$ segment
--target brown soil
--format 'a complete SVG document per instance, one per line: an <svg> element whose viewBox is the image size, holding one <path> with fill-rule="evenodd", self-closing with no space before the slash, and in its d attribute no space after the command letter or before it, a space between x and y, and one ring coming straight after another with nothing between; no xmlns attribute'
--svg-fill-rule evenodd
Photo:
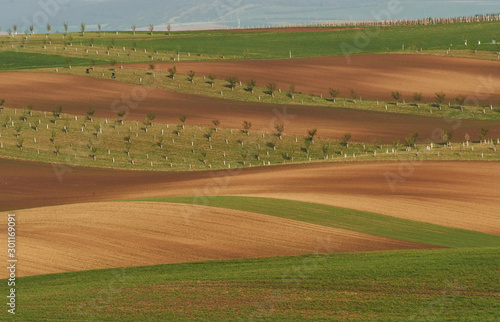
<svg viewBox="0 0 500 322"><path fill-rule="evenodd" d="M58 175L52 165L20 161L0 159L0 210L8 211L14 209L83 202L176 196L242 195L289 199L314 202L373 212L403 218L500 235L500 195L500 162L427 162L413 165L398 162L292 165L229 171L173 173L169 172L125 171L71 167L56 168ZM385 178L388 173L399 179L393 191Z"/></svg>
<svg viewBox="0 0 500 322"><path fill-rule="evenodd" d="M16 276L24 276L85 270L211 260L272 256L300 255L304 254L429 248L437 247L384 238L285 219L245 212L197 206L188 206L197 214L186 217L184 213L178 211L178 206L162 203L110 202L39 208L19 211L16 215L18 232L16 248L20 265ZM0 236L5 241L6 225L2 225ZM0 278L7 278L7 272L3 269ZM7 217L5 213L0 213L1 218Z"/></svg>
<svg viewBox="0 0 500 322"><path fill-rule="evenodd" d="M455 97L459 95L469 96L471 105L477 100L485 104L496 104L500 99L500 63L493 61L486 61L473 59L423 55L379 54L358 55L279 60L216 61L204 62L156 63L156 70L166 71L175 65L180 73L186 74L192 69L199 75L215 74L220 80L237 75L243 82L254 78L261 87L273 81L284 90L288 90L291 82L295 82L296 90L307 94L328 95L329 87L339 89L342 97L351 97L350 90L354 89L359 96L368 99L393 100L391 95L392 91L400 91L407 100L411 100L414 92L422 92L425 100L434 102L436 92L443 91L447 96L447 102L455 103ZM148 69L150 64L129 64L128 68Z"/></svg>
<svg viewBox="0 0 500 322"><path fill-rule="evenodd" d="M285 134L304 135L308 129L317 128L319 137L339 139L347 132L352 133L354 141L371 142L375 141L390 142L397 136L401 141L411 132L418 132L422 140L431 138L436 129L447 130L454 127L456 138L462 138L468 132L474 140L481 127L489 128L491 137L500 136L500 122L468 120L457 122L437 118L334 108L290 105L284 111L284 106L278 105L240 102L173 92L111 81L84 77L26 72L0 73L1 96L6 100L6 106L23 108L31 104L38 110L51 111L57 106L62 105L64 113L82 115L91 107L96 111L95 116L117 118L117 112L127 107L129 103L136 104L130 110L129 119L144 120L146 114L153 113L157 116L157 122L177 123L180 115L187 115L187 124L210 126L213 119L220 119L222 127L239 129L244 120L252 122L252 130L271 132L276 121L282 119L286 125ZM144 100L139 101L132 99L143 94L147 95ZM283 119L286 113L289 117Z"/></svg>

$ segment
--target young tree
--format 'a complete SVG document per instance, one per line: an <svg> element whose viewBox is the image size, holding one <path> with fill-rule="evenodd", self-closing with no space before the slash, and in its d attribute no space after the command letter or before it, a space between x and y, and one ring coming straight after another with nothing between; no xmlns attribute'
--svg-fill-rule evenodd
<svg viewBox="0 0 500 322"><path fill-rule="evenodd" d="M452 139L454 132L453 130L448 130L450 131L444 131L443 134L443 139L449 146L451 139L452 141Z"/></svg>
<svg viewBox="0 0 500 322"><path fill-rule="evenodd" d="M481 128L479 132L479 138L480 142L483 142L485 138L489 131L489 129L483 128Z"/></svg>
<svg viewBox="0 0 500 322"><path fill-rule="evenodd" d="M220 121L218 120L213 120L212 123L213 123L215 127L215 131L216 133L218 129L216 128L220 125Z"/></svg>
<svg viewBox="0 0 500 322"><path fill-rule="evenodd" d="M46 25L47 33L50 34L51 30L51 25L49 24Z"/></svg>
<svg viewBox="0 0 500 322"><path fill-rule="evenodd" d="M57 107L52 111L54 118L59 118L61 117L62 107L63 106L59 106Z"/></svg>
<svg viewBox="0 0 500 322"><path fill-rule="evenodd" d="M150 35L153 35L154 25L150 24L150 26L148 28L150 32Z"/></svg>
<svg viewBox="0 0 500 322"><path fill-rule="evenodd" d="M312 144L314 144L314 137L315 137L317 133L317 129L310 129L312 130L308 130L307 132L309 136L309 139Z"/></svg>
<svg viewBox="0 0 500 322"><path fill-rule="evenodd" d="M95 112L90 106L89 108L86 114L87 114L87 119L91 121L92 121L92 117L95 113Z"/></svg>
<svg viewBox="0 0 500 322"><path fill-rule="evenodd" d="M413 95L413 99L418 105L421 102L423 97L422 92L415 92Z"/></svg>
<svg viewBox="0 0 500 322"><path fill-rule="evenodd" d="M329 148L328 144L323 144L322 148L324 159L326 160L329 154L329 152L330 148Z"/></svg>
<svg viewBox="0 0 500 322"><path fill-rule="evenodd" d="M216 76L212 74L211 74L208 76L209 82L211 85L211 87L214 87L214 83L216 78Z"/></svg>
<svg viewBox="0 0 500 322"><path fill-rule="evenodd" d="M188 79L192 82L190 83L194 84L194 78L196 74L193 70L190 70L188 74Z"/></svg>
<svg viewBox="0 0 500 322"><path fill-rule="evenodd" d="M54 147L55 151L54 151L57 157L58 156L59 156L61 148L61 145L57 144L59 145L55 145Z"/></svg>
<svg viewBox="0 0 500 322"><path fill-rule="evenodd" d="M171 29L171 25L169 23L167 26L168 35L170 36Z"/></svg>
<svg viewBox="0 0 500 322"><path fill-rule="evenodd" d="M86 26L84 23L81 23L81 29L82 37L84 35Z"/></svg>
<svg viewBox="0 0 500 322"><path fill-rule="evenodd" d="M17 25L13 25L14 36L15 35L17 35L17 29L18 29Z"/></svg>
<svg viewBox="0 0 500 322"><path fill-rule="evenodd" d="M200 152L201 160L205 165L206 163L207 152L204 150L203 150Z"/></svg>
<svg viewBox="0 0 500 322"><path fill-rule="evenodd" d="M293 83L291 83L289 89L289 94L292 100L294 100L295 92L296 94L295 84Z"/></svg>
<svg viewBox="0 0 500 322"><path fill-rule="evenodd" d="M236 85L239 81L237 77L233 76L234 77L230 77L225 80L229 83L229 85L230 87L233 92Z"/></svg>
<svg viewBox="0 0 500 322"><path fill-rule="evenodd" d="M185 125L184 127L185 120L186 122L187 117L186 115L182 115L179 119L181 121L182 125L182 129L184 129Z"/></svg>
<svg viewBox="0 0 500 322"><path fill-rule="evenodd" d="M249 80L246 84L247 85L247 89L253 94L254 92L254 88L255 88L257 84L255 80L253 79Z"/></svg>
<svg viewBox="0 0 500 322"><path fill-rule="evenodd" d="M119 117L118 123L123 125L123 118L126 114L126 111L122 111L118 113L117 112L117 116Z"/></svg>
<svg viewBox="0 0 500 322"><path fill-rule="evenodd" d="M280 140L282 139L282 134L284 131L285 127L283 122L276 122L274 126L275 130L277 131L277 135Z"/></svg>
<svg viewBox="0 0 500 322"><path fill-rule="evenodd" d="M351 140L352 136L350 133L346 133L340 143L347 148L349 145L349 141Z"/></svg>
<svg viewBox="0 0 500 322"><path fill-rule="evenodd" d="M351 89L350 91L351 97L353 100L357 99L357 94L354 89Z"/></svg>
<svg viewBox="0 0 500 322"><path fill-rule="evenodd" d="M419 136L417 132L416 132L412 134L409 134L407 138L405 140L406 145L409 147L415 146L416 143L418 139L418 135Z"/></svg>
<svg viewBox="0 0 500 322"><path fill-rule="evenodd" d="M133 32L134 37L136 34L136 26L134 23L131 27L131 28Z"/></svg>
<svg viewBox="0 0 500 322"><path fill-rule="evenodd" d="M329 93L332 98L333 101L335 102L336 97L340 94L340 90L337 89L329 88Z"/></svg>
<svg viewBox="0 0 500 322"><path fill-rule="evenodd" d="M393 98L396 102L396 106L398 106L399 100L401 96L400 92L396 91L394 91L393 93L392 91L392 96Z"/></svg>
<svg viewBox="0 0 500 322"><path fill-rule="evenodd" d="M461 107L463 106L466 100L466 97L464 95L460 95L455 98L455 99L458 105Z"/></svg>
<svg viewBox="0 0 500 322"><path fill-rule="evenodd" d="M146 125L152 125L152 122L156 117L157 116L153 113L148 113L146 116Z"/></svg>
<svg viewBox="0 0 500 322"><path fill-rule="evenodd" d="M438 92L434 95L436 95L435 98L438 105L439 108L440 106L444 101L446 96L446 94L444 92Z"/></svg>
<svg viewBox="0 0 500 322"><path fill-rule="evenodd" d="M98 24L98 32L100 35L102 27L101 24Z"/></svg>
<svg viewBox="0 0 500 322"><path fill-rule="evenodd" d="M33 35L34 29L34 25L30 25L29 28L31 35Z"/></svg>
<svg viewBox="0 0 500 322"><path fill-rule="evenodd" d="M63 26L64 26L65 33L69 32L68 31L68 29L69 25L68 22L64 22Z"/></svg>
<svg viewBox="0 0 500 322"><path fill-rule="evenodd" d="M249 131L252 125L251 122L245 121L243 123L244 132L248 135L249 135Z"/></svg>
<svg viewBox="0 0 500 322"><path fill-rule="evenodd" d="M277 87L276 83L272 82L270 83L268 83L266 87L269 93L273 98L274 96L274 92L275 92Z"/></svg>
<svg viewBox="0 0 500 322"><path fill-rule="evenodd" d="M176 66L172 66L174 67L168 69L169 74L170 73L172 80L175 80L175 76L177 72Z"/></svg>

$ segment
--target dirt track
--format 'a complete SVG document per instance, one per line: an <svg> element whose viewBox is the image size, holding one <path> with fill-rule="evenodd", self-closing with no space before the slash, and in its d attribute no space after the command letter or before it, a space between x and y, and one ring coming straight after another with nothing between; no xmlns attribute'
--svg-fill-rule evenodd
<svg viewBox="0 0 500 322"><path fill-rule="evenodd" d="M173 173L111 171L111 170L70 167L59 168L59 178L51 165L0 159L0 210L8 211L14 209L81 202L174 196L233 195L262 196L315 202L367 211L404 218L500 235L500 164L496 162L429 162L413 165L405 163L358 163L301 165L246 169L240 172L228 171ZM400 176L393 192L386 180L386 174Z"/></svg>
<svg viewBox="0 0 500 322"><path fill-rule="evenodd" d="M186 124L210 126L213 119L220 119L222 127L239 128L245 119L253 123L252 129L271 132L276 121L285 114L283 106L277 105L239 102L171 92L112 81L63 75L22 72L0 73L0 98L6 99L6 106L23 108L30 104L39 110L52 111L56 106L63 105L63 113L84 115L91 106L96 112L96 116L117 118L116 113L133 104L139 104L131 110L129 118L142 121L147 113L155 113L158 122L176 123L182 113L188 116ZM449 123L440 118L423 117L366 111L305 106L287 106L286 113L289 117L284 119L286 125L285 134L305 135L308 129L317 128L319 137L339 139L347 132L352 133L354 141L372 142L376 140L391 142L396 136L402 141L410 132L418 132L422 140L430 138L435 129L448 130L457 123ZM463 138L466 132L475 140L481 126L489 128L491 137L500 137L500 122L467 120L462 122L455 130L454 138ZM140 101L133 98L141 97Z"/></svg>
<svg viewBox="0 0 500 322"><path fill-rule="evenodd" d="M16 215L18 231L17 248L19 267L16 276L23 276L84 270L209 260L322 253L430 248L436 247L385 238L252 213L196 206L189 206L195 214L188 217L177 211L177 206L163 203L117 202L111 203L97 203L41 208L19 211ZM5 240L6 225L2 225L1 237ZM2 270L0 278L7 278L7 271ZM0 213L2 218L7 216Z"/></svg>
<svg viewBox="0 0 500 322"><path fill-rule="evenodd" d="M456 96L461 95L470 96L470 103L475 103L476 99L486 104L497 104L500 99L500 62L462 58L454 58L439 56L389 54L359 55L279 60L267 60L161 63L156 64L156 70L167 71L169 67L175 65L180 73L186 74L192 69L199 75L215 74L221 80L235 75L244 81L254 78L260 87L275 81L280 89L288 90L291 82L295 83L297 91L309 94L328 95L328 87L340 89L342 97L350 97L350 90L354 89L359 96L368 99L392 100L391 95L392 91L400 91L406 99L410 100L415 92L422 92L425 100L434 101L435 93L441 91L447 94L447 99L453 103ZM126 67L148 69L150 64L131 64Z"/></svg>

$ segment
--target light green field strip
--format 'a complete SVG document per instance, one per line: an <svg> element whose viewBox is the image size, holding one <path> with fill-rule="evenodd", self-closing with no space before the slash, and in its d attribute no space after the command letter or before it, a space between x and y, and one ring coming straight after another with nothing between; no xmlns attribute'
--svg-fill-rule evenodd
<svg viewBox="0 0 500 322"><path fill-rule="evenodd" d="M187 197L146 199L142 201L148 201L191 204L199 204L207 206L251 212L305 222L324 226L344 229L384 237L420 243L453 248L474 247L500 247L500 236L420 222L372 213L318 204L295 201L263 198L224 196L208 197Z"/></svg>
<svg viewBox="0 0 500 322"><path fill-rule="evenodd" d="M25 320L93 320L97 321L120 320L135 321L158 320L232 320L241 319L245 321L263 320L313 320L338 319L392 321L435 320L492 321L499 319L500 248L482 248L478 249L443 249L339 254L215 261L78 272L28 277L17 279L17 309L15 318ZM7 280L1 280L1 294L7 294ZM2 318L8 320L7 313L2 313Z"/></svg>

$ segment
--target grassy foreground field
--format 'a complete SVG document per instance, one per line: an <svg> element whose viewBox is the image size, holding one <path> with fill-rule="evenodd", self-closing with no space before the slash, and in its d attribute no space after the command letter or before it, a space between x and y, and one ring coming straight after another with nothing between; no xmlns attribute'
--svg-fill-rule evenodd
<svg viewBox="0 0 500 322"><path fill-rule="evenodd" d="M246 211L311 223L324 226L344 229L384 237L446 247L458 248L471 247L500 247L500 236L430 224L371 213L325 205L287 200L248 197L228 196L197 196L193 197L163 198L146 199L141 201L163 202L192 204Z"/></svg>
<svg viewBox="0 0 500 322"><path fill-rule="evenodd" d="M22 319L113 320L124 317L128 320L198 320L239 319L251 321L255 319L289 320L320 319L376 320L383 321L443 320L450 319L492 321L499 318L498 300L500 255L499 248L456 249L361 253L218 261L80 272L19 278L17 282L19 287L17 317Z"/></svg>

